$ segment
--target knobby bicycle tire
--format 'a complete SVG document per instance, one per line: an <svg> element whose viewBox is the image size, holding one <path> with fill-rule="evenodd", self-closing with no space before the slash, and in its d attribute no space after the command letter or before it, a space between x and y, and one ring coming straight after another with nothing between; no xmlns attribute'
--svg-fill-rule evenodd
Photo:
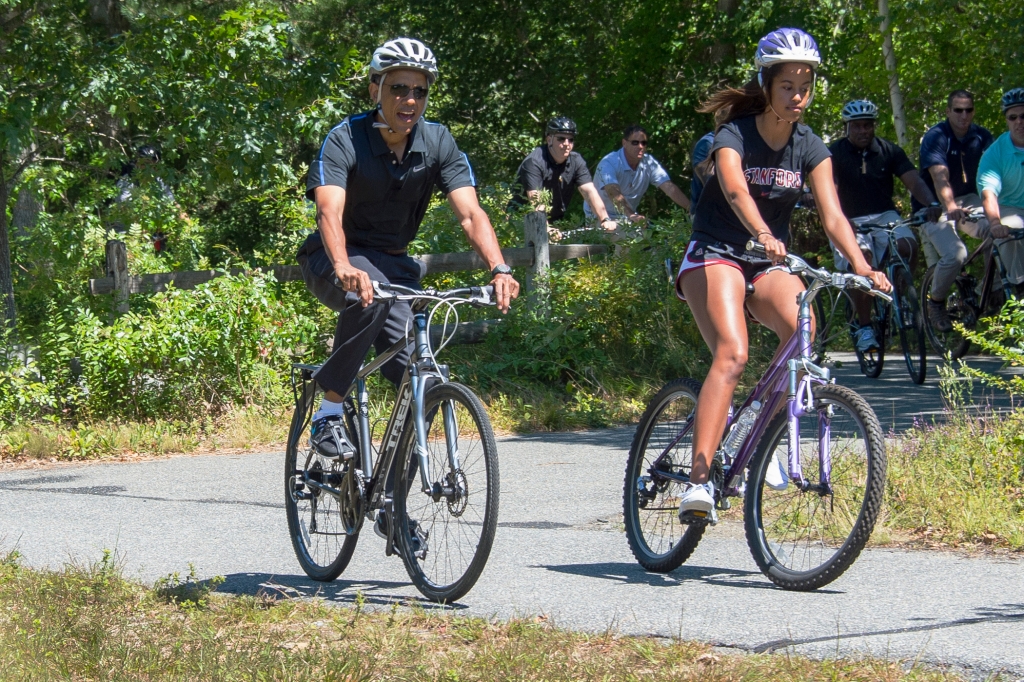
<svg viewBox="0 0 1024 682"><path fill-rule="evenodd" d="M893 271L893 293L892 320L898 331L901 345L909 374L914 384L922 384L925 380L927 372L926 344L923 317L921 313L921 304L910 273L904 266L897 266Z"/></svg>
<svg viewBox="0 0 1024 682"><path fill-rule="evenodd" d="M751 554L762 572L776 584L786 589L806 591L817 589L835 580L852 565L869 539L882 505L886 472L886 457L881 426L867 402L852 390L838 385L820 385L813 388L815 412L800 419L799 436L803 477L814 485L820 481L819 432L821 417L827 416L830 424L831 492L827 494L815 489L804 491L791 481L775 479L775 488L766 481L769 466L788 465L789 417L785 409L775 416L758 445L751 462L744 505L746 537Z"/></svg>
<svg viewBox="0 0 1024 682"><path fill-rule="evenodd" d="M669 382L649 402L635 432L627 461L623 493L623 510L625 530L630 549L640 565L652 572L667 572L679 567L690 557L705 532L707 524L681 524L678 518L679 500L682 490L682 483L666 480L654 481L650 471L660 457L678 437L692 415L701 387L700 382L684 378ZM692 464L692 428L658 466L674 472L688 472Z"/></svg>
<svg viewBox="0 0 1024 682"><path fill-rule="evenodd" d="M285 460L285 504L289 533L297 559L304 572L313 580L328 582L335 580L346 568L357 544L360 518L353 534L345 534L339 502L330 495L299 484L304 470L312 470L314 476L322 478L327 475L340 480L346 463L321 457L303 448L318 389L313 381L305 381L302 386L289 431Z"/></svg>
<svg viewBox="0 0 1024 682"><path fill-rule="evenodd" d="M499 478L497 448L488 416L480 399L466 386L450 382L436 385L427 391L424 401L428 457L431 469L428 478L439 494L432 496L422 492L414 426L411 419L406 423L396 460L395 514L399 524L397 541L410 578L424 596L435 602L448 603L457 601L472 589L484 569L492 547L497 523L499 499ZM458 448L460 468L454 472L449 465L448 451L453 435ZM450 432L444 416L444 405L451 406L454 418L454 433Z"/></svg>
<svg viewBox="0 0 1024 682"><path fill-rule="evenodd" d="M934 276L935 266L928 268L922 280L920 295L921 307L924 314L925 328L931 346L939 355L944 357L948 354L954 360L963 357L969 350L971 342L958 331L940 332L933 327L928 312L928 297ZM978 321L978 312L972 304L975 299L975 294L962 274L956 278L945 301L946 309L952 322L958 322L968 329L975 329Z"/></svg>

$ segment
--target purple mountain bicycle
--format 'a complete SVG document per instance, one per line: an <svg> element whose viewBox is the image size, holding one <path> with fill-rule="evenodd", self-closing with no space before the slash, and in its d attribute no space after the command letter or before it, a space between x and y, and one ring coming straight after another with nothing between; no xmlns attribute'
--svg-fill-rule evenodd
<svg viewBox="0 0 1024 682"><path fill-rule="evenodd" d="M867 278L815 269L797 256L788 255L785 267L811 283L800 299L798 328L728 424L723 444L711 463L717 509L728 509L732 498L743 497L745 532L750 551L762 572L777 585L790 590L814 590L835 580L854 562L870 536L882 503L887 463L882 429L872 408L856 392L830 381L829 370L811 362L811 303L818 292L827 287L862 290L887 300L888 295L873 289ZM638 562L650 571L669 572L688 560L707 528L717 522L717 511L705 518L688 517L684 523L678 518L679 498L691 470L694 409L702 384L691 379L677 379L664 386L650 401L634 435L627 464L624 488L624 523L630 547ZM760 247L751 241L748 250Z"/></svg>

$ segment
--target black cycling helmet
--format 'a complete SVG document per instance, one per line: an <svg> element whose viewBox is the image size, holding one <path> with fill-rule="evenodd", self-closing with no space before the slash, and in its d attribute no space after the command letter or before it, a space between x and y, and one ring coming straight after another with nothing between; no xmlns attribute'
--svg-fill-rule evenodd
<svg viewBox="0 0 1024 682"><path fill-rule="evenodd" d="M567 134L575 136L577 133L577 127L574 121L568 117L560 116L549 120L546 127L546 134Z"/></svg>
<svg viewBox="0 0 1024 682"><path fill-rule="evenodd" d="M143 145L138 148L136 152L136 158L145 158L156 162L160 162L160 154L156 147L149 145Z"/></svg>
<svg viewBox="0 0 1024 682"><path fill-rule="evenodd" d="M1001 99L1001 111L1005 114L1008 109L1018 106L1024 106L1024 88L1014 88L1004 93Z"/></svg>

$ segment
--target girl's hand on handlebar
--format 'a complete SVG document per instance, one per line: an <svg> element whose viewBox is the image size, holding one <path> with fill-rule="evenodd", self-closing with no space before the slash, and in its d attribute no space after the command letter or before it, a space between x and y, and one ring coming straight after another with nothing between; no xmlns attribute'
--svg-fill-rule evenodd
<svg viewBox="0 0 1024 682"><path fill-rule="evenodd" d="M760 233L754 239L764 247L766 256L770 260L777 265L783 262L787 254L786 248L783 242L777 239L769 233Z"/></svg>

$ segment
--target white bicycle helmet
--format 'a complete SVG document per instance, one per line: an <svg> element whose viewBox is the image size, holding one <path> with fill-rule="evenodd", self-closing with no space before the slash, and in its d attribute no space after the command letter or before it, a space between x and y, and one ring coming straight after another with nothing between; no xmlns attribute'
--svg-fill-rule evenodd
<svg viewBox="0 0 1024 682"><path fill-rule="evenodd" d="M847 123L857 120L877 120L878 116L878 110L876 105L872 102L863 98L862 100L854 100L845 104L841 112L842 122Z"/></svg>
<svg viewBox="0 0 1024 682"><path fill-rule="evenodd" d="M1008 109L1019 106L1024 106L1024 88L1014 88L1004 93L1001 99L1001 111L1005 114Z"/></svg>
<svg viewBox="0 0 1024 682"><path fill-rule="evenodd" d="M805 64L814 67L821 65L821 56L815 40L803 30L795 28L780 28L766 35L759 41L754 60L758 71L758 81L763 87L763 71L774 64L793 62Z"/></svg>
<svg viewBox="0 0 1024 682"><path fill-rule="evenodd" d="M426 73L428 80L428 84L432 85L438 76L438 72L436 59L432 51L420 41L412 38L401 37L390 40L375 50L369 68L370 77L397 69L411 69Z"/></svg>
<svg viewBox="0 0 1024 682"><path fill-rule="evenodd" d="M384 82L388 72L399 69L415 70L425 74L429 85L433 84L438 75L437 63L434 54L427 46L417 39L401 37L389 40L374 51L369 68L369 75L372 81L378 75L377 109L385 123L373 122L373 128L381 128L393 133L393 127L387 122L381 105L384 91ZM429 99L429 94L423 108L424 113Z"/></svg>

